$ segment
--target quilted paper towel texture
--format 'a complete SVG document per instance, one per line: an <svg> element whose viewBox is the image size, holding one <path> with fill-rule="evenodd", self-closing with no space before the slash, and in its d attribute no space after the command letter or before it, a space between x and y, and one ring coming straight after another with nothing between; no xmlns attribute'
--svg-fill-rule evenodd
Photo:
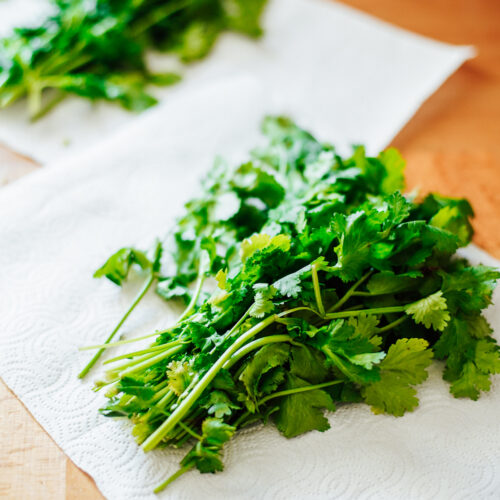
<svg viewBox="0 0 500 500"><path fill-rule="evenodd" d="M112 251L126 244L146 245L170 226L185 200L194 195L198 180L217 153L237 162L259 141L258 123L270 106L266 87L253 79L242 78L196 91L141 118L129 128L82 156L36 173L5 189L0 195L0 254L2 262L0 285L0 375L70 458L93 477L101 491L109 499L153 500L152 488L177 469L183 451L165 450L144 454L133 440L128 423L102 417L96 411L105 398L91 391L91 381L99 370L82 383L76 375L89 358L89 353L77 352L79 346L100 343L133 298L140 282L127 286L123 292L110 283L91 279L92 273ZM165 499L237 499L494 498L500 488L498 415L500 411L500 388L497 378L491 391L477 402L453 399L436 366L427 382L420 389L421 407L402 418L372 415L367 405L349 405L328 416L333 428L324 433L313 432L287 441L271 426L258 426L242 432L226 447L225 472L215 475L186 474L160 496ZM152 293L125 325L122 333L129 338L170 325L176 313ZM472 247L464 252L475 262L498 265L496 261ZM392 137L388 134L382 142L366 132L362 139L381 149ZM499 334L500 307L490 308L487 315ZM333 115L334 127L349 117ZM293 116L301 123L308 113ZM323 130L313 127L313 132L325 135Z"/></svg>
<svg viewBox="0 0 500 500"><path fill-rule="evenodd" d="M401 128L422 102L466 59L472 55L472 49L443 44L406 32L330 0L270 0L264 19L265 36L257 42L232 34L224 35L208 59L186 69L184 82L176 86L158 90L158 98L172 100L190 91L190 86L247 72L263 81L267 88L291 112L309 110L310 116L326 125L332 123L331 114L343 115L347 109L353 119L346 123L333 119L337 127L334 131L355 141L368 136L369 145ZM0 141L44 163L50 163L69 154L84 150L137 117L109 103L90 104L87 100L72 98L63 103L41 121L32 124L27 121L25 103L20 103L0 113ZM0 3L0 26L21 22L19 3L35 18L43 0L7 0ZM158 69L171 69L171 59L152 54L152 66ZM2 16L2 8L7 15Z"/></svg>

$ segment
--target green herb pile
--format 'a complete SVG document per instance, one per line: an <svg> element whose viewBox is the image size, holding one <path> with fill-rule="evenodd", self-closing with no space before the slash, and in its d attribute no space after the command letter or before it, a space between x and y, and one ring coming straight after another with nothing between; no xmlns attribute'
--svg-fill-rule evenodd
<svg viewBox="0 0 500 500"><path fill-rule="evenodd" d="M11 36L0 41L0 108L4 108L21 98L27 97L29 111L32 118L40 117L69 93L94 100L101 99L116 102L128 110L141 111L157 102L146 90L147 85L171 85L181 78L175 73L153 74L148 70L145 60L145 52L150 49L174 52L184 63L200 59L209 53L220 33L227 30L239 32L257 38L261 33L259 21L266 0L52 0L56 12L37 28L17 28Z"/></svg>
<svg viewBox="0 0 500 500"><path fill-rule="evenodd" d="M155 333L156 341L149 347L117 357L96 388L106 387L109 401L101 413L113 417L128 417L133 423L133 435L146 452L161 446L191 445L177 473L158 487L157 492L183 473L196 468L203 473L223 470L222 447L241 428L255 422L273 422L284 436L290 438L312 430L325 431L330 427L324 411L334 411L338 404L364 401L376 412L400 416L418 406L416 386L424 381L433 358L444 360L444 375L454 396L475 399L490 388L491 374L500 372L500 350L481 311L488 306L500 271L453 257L457 248L470 243L472 209L466 200L432 194L419 201L404 194L404 161L393 148L371 159L360 146L348 160L337 155L333 147L321 143L285 118L266 118L263 127L269 145L252 153L251 160L233 170L219 161L204 182L202 195L186 204L186 212L164 244L158 243L151 255L129 248L119 250L95 273L122 285L133 265L142 268L148 277L138 300L153 283L160 297L185 301L188 307L173 327Z"/></svg>

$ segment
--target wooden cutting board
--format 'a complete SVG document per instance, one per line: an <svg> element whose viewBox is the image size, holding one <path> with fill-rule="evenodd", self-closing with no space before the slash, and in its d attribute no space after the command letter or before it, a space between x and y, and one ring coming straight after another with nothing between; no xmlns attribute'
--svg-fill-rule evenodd
<svg viewBox="0 0 500 500"><path fill-rule="evenodd" d="M468 62L434 95L426 102L416 115L395 139L392 144L400 149L407 160L408 189L419 187L422 192L439 191L447 195L464 196L470 199L476 211L474 242L500 259L500 112L500 2L495 0L342 0L347 4L420 34L451 43L476 45L478 57ZM67 458L10 391L0 381L0 497L14 500L37 499L50 499L89 500L102 498L93 481ZM29 160L0 147L0 185L19 177L38 167Z"/></svg>

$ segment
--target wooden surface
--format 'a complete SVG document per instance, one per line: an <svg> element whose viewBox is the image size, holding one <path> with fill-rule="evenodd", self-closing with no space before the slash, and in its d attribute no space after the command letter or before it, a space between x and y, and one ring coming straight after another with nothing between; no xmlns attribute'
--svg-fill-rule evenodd
<svg viewBox="0 0 500 500"><path fill-rule="evenodd" d="M475 242L500 259L500 121L500 2L496 0L347 0L343 2L423 35L452 43L476 45L478 57L468 62L426 102L417 114L395 139L393 144L400 149L407 160L408 188L419 187L422 192L434 190L450 195L469 197L476 211ZM11 499L89 500L102 498L92 480L72 464L6 387L0 382L0 497ZM0 184L6 183L38 167L0 146Z"/></svg>

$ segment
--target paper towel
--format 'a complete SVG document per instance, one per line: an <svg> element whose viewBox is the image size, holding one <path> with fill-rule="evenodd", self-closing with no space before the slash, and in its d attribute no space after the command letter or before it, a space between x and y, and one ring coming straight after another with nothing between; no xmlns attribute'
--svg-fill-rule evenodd
<svg viewBox="0 0 500 500"><path fill-rule="evenodd" d="M326 0L270 0L264 19L265 36L258 42L233 34L223 34L209 58L186 69L184 83L157 91L157 96L166 102L190 92L190 86L230 77L242 72L250 72L262 81L290 111L301 110L307 123L323 124L322 130L354 142L367 137L369 146L401 128L422 102L466 59L472 55L472 49L439 43L404 31L342 5ZM0 141L43 163L51 163L65 156L78 154L135 119L136 115L104 102L93 104L75 97L67 100L41 120L33 124L27 121L25 102L21 102L0 112ZM4 5L5 16L0 9L0 25L21 22L18 5L21 1L32 19L46 2L38 0L8 0ZM152 54L152 66L164 69L170 65L170 58ZM347 108L351 118L346 122L336 119L334 115L344 116ZM28 8L32 2L36 10Z"/></svg>
<svg viewBox="0 0 500 500"><path fill-rule="evenodd" d="M200 175L209 168L215 155L221 154L232 161L244 160L247 151L259 141L258 126L261 117L274 105L265 85L249 76L205 87L165 104L93 150L27 177L0 192L0 256L2 263L0 286L0 375L76 465L89 473L107 498L116 499L153 500L152 489L175 470L184 452L168 449L145 454L134 442L128 422L105 418L97 413L105 398L91 391L91 380L80 381L76 375L89 358L89 353L78 352L78 347L102 342L130 302L140 283L127 285L123 291L106 281L92 280L92 272L116 249L127 244L146 245L169 228L175 216L182 212L182 203L194 194ZM420 408L402 418L372 414L367 405L345 405L329 416L332 428L325 433L313 432L287 441L273 426L259 426L242 431L225 449L225 471L215 475L186 474L160 496L175 499L279 499L494 498L500 488L499 433L500 389L498 381L478 402L453 399L441 377L440 366L433 366L429 380L419 388ZM172 324L176 313L152 293L124 325L123 332L129 338ZM339 130L339 146L347 146L350 136L341 133L343 123L348 130L358 120L371 120L368 109L360 108L353 119L348 108L331 115L331 128ZM359 139L381 149L398 129L381 136L380 129L392 116L380 116L373 124L372 133L365 124ZM474 262L498 265L492 258L472 247L464 252ZM491 307L486 314L499 333L500 307ZM311 110L296 110L293 117L301 123ZM323 129L313 127L312 131L324 136Z"/></svg>

